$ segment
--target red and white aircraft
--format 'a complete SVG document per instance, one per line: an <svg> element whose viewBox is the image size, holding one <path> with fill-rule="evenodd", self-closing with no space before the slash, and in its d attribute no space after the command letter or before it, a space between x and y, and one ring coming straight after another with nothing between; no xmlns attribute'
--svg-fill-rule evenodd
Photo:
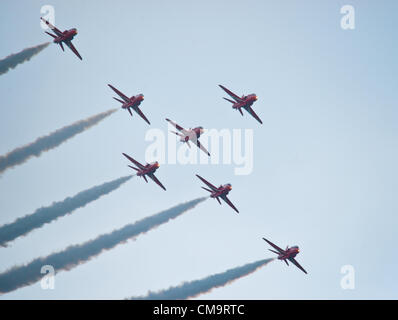
<svg viewBox="0 0 398 320"><path fill-rule="evenodd" d="M143 94L139 94L135 96L130 97L130 98L111 85L109 84L107 85L118 95L123 99L123 101L117 98L113 97L116 100L121 103L122 103L122 107L123 109L127 109L131 116L133 115L131 111L132 108L141 118L143 118L149 125L150 123L148 119L147 119L140 109L139 106L142 102L144 100L144 96Z"/></svg>
<svg viewBox="0 0 398 320"><path fill-rule="evenodd" d="M257 101L258 98L256 94L242 95L242 97L240 97L228 89L221 85L219 85L229 96L235 100L235 101L225 98L224 99L232 103L232 108L238 110L241 114L243 116L242 108L244 109L250 114L259 122L262 124L262 121L254 111L251 106L252 106L255 101Z"/></svg>
<svg viewBox="0 0 398 320"><path fill-rule="evenodd" d="M186 129L180 126L176 123L169 119L166 119L169 123L175 127L180 132L170 131L180 137L180 141L187 144L190 149L190 145L189 141L193 142L194 144L209 156L210 156L210 154L203 146L198 139L199 139L200 136L204 131L203 127L198 127Z"/></svg>
<svg viewBox="0 0 398 320"><path fill-rule="evenodd" d="M269 250L274 253L278 254L278 259L281 260L285 261L285 262L288 266L288 260L305 273L307 274L306 270L295 260L296 255L300 252L299 247L297 246L293 246L291 247L287 246L285 250L282 249L268 240L264 238L262 239L264 240L275 249L278 251L275 251L269 248Z"/></svg>
<svg viewBox="0 0 398 320"><path fill-rule="evenodd" d="M219 203L221 206L221 202L219 198L220 198L224 201L238 213L239 213L238 209L236 208L228 198L227 195L232 189L232 188L231 184L220 185L218 188L210 183L200 176L196 174L196 176L206 184L210 189L203 187L202 188L207 191L211 193L210 197L216 199Z"/></svg>
<svg viewBox="0 0 398 320"><path fill-rule="evenodd" d="M154 174L159 167L160 166L158 162L151 163L149 164L143 165L128 155L124 153L122 154L135 165L139 168L128 165L131 168L137 171L136 175L143 178L147 183L148 181L146 177L147 176L153 180L156 183L163 189L166 190L162 183L158 180Z"/></svg>
<svg viewBox="0 0 398 320"><path fill-rule="evenodd" d="M64 51L63 43L65 43L77 57L81 60L82 60L82 58L79 53L71 42L73 39L77 34L78 33L76 28L69 29L62 32L49 22L41 17L40 19L48 25L51 30L55 33L55 35L46 31L44 32L54 38L53 42L60 45L61 49Z"/></svg>

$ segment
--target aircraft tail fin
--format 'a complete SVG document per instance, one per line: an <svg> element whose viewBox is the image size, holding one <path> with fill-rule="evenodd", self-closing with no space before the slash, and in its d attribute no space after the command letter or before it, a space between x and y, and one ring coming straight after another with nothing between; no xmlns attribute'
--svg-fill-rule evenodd
<svg viewBox="0 0 398 320"><path fill-rule="evenodd" d="M232 104L236 103L236 102L227 98L223 97L223 99L224 99L232 103Z"/></svg>
<svg viewBox="0 0 398 320"><path fill-rule="evenodd" d="M274 253L279 255L279 252L275 251L271 249L267 249L270 251Z"/></svg>
<svg viewBox="0 0 398 320"><path fill-rule="evenodd" d="M56 36L46 31L44 32L46 33L51 36L51 37L56 38Z"/></svg>
<svg viewBox="0 0 398 320"><path fill-rule="evenodd" d="M145 175L142 176L147 183L148 183L148 181Z"/></svg>
<svg viewBox="0 0 398 320"><path fill-rule="evenodd" d="M130 165L127 166L137 171L139 171L139 169L134 167Z"/></svg>
<svg viewBox="0 0 398 320"><path fill-rule="evenodd" d="M175 134L176 135L180 137L184 137L183 136L181 133L173 131L170 131L170 132Z"/></svg>
<svg viewBox="0 0 398 320"><path fill-rule="evenodd" d="M221 206L221 202L219 198L217 196L216 199L219 203Z"/></svg>
<svg viewBox="0 0 398 320"><path fill-rule="evenodd" d="M64 51L64 48L62 42L59 43L59 44L62 50Z"/></svg>
<svg viewBox="0 0 398 320"><path fill-rule="evenodd" d="M241 108L238 108L239 111L242 116L243 116L243 112L242 112Z"/></svg>
<svg viewBox="0 0 398 320"><path fill-rule="evenodd" d="M119 102L123 104L125 102L115 97L112 98Z"/></svg>
<svg viewBox="0 0 398 320"><path fill-rule="evenodd" d="M286 259L284 260L287 265L289 266L288 261Z"/></svg>
<svg viewBox="0 0 398 320"><path fill-rule="evenodd" d="M211 193L213 192L211 190L204 187L200 187L203 189Z"/></svg>

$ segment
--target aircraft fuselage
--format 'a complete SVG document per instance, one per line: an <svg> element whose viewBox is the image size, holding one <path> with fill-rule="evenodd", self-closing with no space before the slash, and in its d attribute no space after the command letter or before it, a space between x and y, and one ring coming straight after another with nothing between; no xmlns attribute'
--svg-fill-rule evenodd
<svg viewBox="0 0 398 320"><path fill-rule="evenodd" d="M299 252L299 247L295 246L286 249L284 254L280 254L278 257L279 260L285 260L291 258L295 258L296 256Z"/></svg>
<svg viewBox="0 0 398 320"><path fill-rule="evenodd" d="M55 38L54 38L53 42L58 44L59 43L67 41L69 41L73 40L74 36L77 35L77 29L73 28L74 29L67 30L62 33L62 35L58 36Z"/></svg>
<svg viewBox="0 0 398 320"><path fill-rule="evenodd" d="M148 164L145 167L145 168L138 171L137 172L137 176L143 176L152 173L157 172L155 171L159 168L159 164L158 162L154 162L156 163Z"/></svg>
<svg viewBox="0 0 398 320"><path fill-rule="evenodd" d="M222 185L215 191L211 193L210 197L215 198L225 195L229 195L227 194L232 190L232 186L229 184L225 184L227 185Z"/></svg>
<svg viewBox="0 0 398 320"><path fill-rule="evenodd" d="M258 99L256 94L249 94L249 95L241 97L242 101L235 102L231 107L235 109L246 108L252 105Z"/></svg>
<svg viewBox="0 0 398 320"><path fill-rule="evenodd" d="M190 140L195 140L199 139L199 138L203 132L204 132L203 127L196 127L192 129L189 129L189 134L184 136L185 135L181 136L181 137L180 141L184 142L188 142Z"/></svg>
<svg viewBox="0 0 398 320"><path fill-rule="evenodd" d="M133 95L130 99L129 97L129 101L123 103L122 106L123 109L132 108L138 107L142 102L144 99L144 97L141 93L140 95L134 96Z"/></svg>

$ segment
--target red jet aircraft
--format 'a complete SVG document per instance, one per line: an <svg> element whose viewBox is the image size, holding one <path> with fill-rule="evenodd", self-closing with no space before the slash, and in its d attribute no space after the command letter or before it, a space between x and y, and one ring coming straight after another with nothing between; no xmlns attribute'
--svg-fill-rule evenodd
<svg viewBox="0 0 398 320"><path fill-rule="evenodd" d="M242 107L244 109L250 114L259 122L262 124L262 121L254 111L251 106L253 105L253 104L258 98L256 94L242 95L242 97L240 97L232 92L228 89L221 85L219 85L229 96L235 100L235 101L225 98L224 99L232 103L232 108L235 109L239 110L239 111L243 117Z"/></svg>
<svg viewBox="0 0 398 320"><path fill-rule="evenodd" d="M285 261L286 264L289 265L287 260L288 260L305 273L307 274L306 270L295 260L296 255L300 252L300 251L298 246L293 246L289 248L289 246L287 246L285 250L282 249L274 244L268 240L264 238L262 239L264 240L275 249L278 251L276 251L269 249L272 252L278 254L278 259L281 260Z"/></svg>
<svg viewBox="0 0 398 320"><path fill-rule="evenodd" d="M211 193L210 197L216 199L219 203L221 205L220 197L223 200L238 213L239 213L238 209L236 209L236 208L228 198L227 196L228 194L232 189L232 188L231 184L221 185L218 188L213 185L200 176L196 174L196 176L206 184L210 189L203 187L202 188L207 191Z"/></svg>
<svg viewBox="0 0 398 320"><path fill-rule="evenodd" d="M154 174L159 167L160 166L158 162L157 161L153 163L144 165L141 164L137 161L131 157L124 153L122 154L139 168L128 165L131 168L137 171L137 176L142 177L143 177L146 182L148 182L147 178L145 177L147 176L153 180L156 183L163 189L166 190L166 189L162 184L155 176Z"/></svg>
<svg viewBox="0 0 398 320"><path fill-rule="evenodd" d="M79 53L71 42L73 39L77 34L77 29L75 28L63 31L63 32L58 29L49 22L41 17L40 19L48 25L51 30L55 33L55 35L46 31L44 32L54 38L53 42L60 45L61 49L64 51L63 43L65 43L80 60L82 60L82 58Z"/></svg>
<svg viewBox="0 0 398 320"><path fill-rule="evenodd" d="M132 116L131 108L141 117L149 124L151 124L150 123L140 109L139 106L144 99L144 95L143 94L139 94L135 96L130 97L130 98L125 95L117 89L112 86L112 85L108 84L109 87L118 95L123 99L123 101L117 98L113 97L113 98L121 103L122 103L122 107L123 109L127 109L131 116Z"/></svg>
<svg viewBox="0 0 398 320"><path fill-rule="evenodd" d="M190 149L190 145L189 141L193 142L193 143L203 151L210 157L210 153L203 147L198 139L199 139L200 135L204 132L203 127L198 127L186 129L180 126L176 123L169 119L165 119L167 121L173 125L176 129L180 131L181 132L178 132L170 131L180 137L180 141L187 144Z"/></svg>

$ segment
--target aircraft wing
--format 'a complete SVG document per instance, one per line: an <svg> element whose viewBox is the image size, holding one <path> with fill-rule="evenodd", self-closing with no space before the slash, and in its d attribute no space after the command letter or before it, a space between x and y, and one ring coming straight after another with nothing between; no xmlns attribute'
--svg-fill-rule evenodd
<svg viewBox="0 0 398 320"><path fill-rule="evenodd" d="M210 156L210 154L203 146L198 139L196 139L196 143L197 147L198 147L203 151L209 156ZM194 140L193 142L195 142Z"/></svg>
<svg viewBox="0 0 398 320"><path fill-rule="evenodd" d="M238 209L236 208L228 198L226 195L220 197L231 207L238 213L239 213Z"/></svg>
<svg viewBox="0 0 398 320"><path fill-rule="evenodd" d="M54 32L59 36L61 36L63 34L62 31L61 31L53 25L48 21L41 17L39 18Z"/></svg>
<svg viewBox="0 0 398 320"><path fill-rule="evenodd" d="M221 85L219 85L220 87L221 88L231 97L238 102L241 102L242 100L241 98L228 89Z"/></svg>
<svg viewBox="0 0 398 320"><path fill-rule="evenodd" d="M71 41L65 41L65 43L77 57L81 60L82 60L82 58L77 50L74 46Z"/></svg>
<svg viewBox="0 0 398 320"><path fill-rule="evenodd" d="M124 156L137 166L141 169L143 169L146 167L144 166L137 161L131 157L124 153L123 154Z"/></svg>
<svg viewBox="0 0 398 320"><path fill-rule="evenodd" d="M285 253L285 250L282 249L268 240L264 238L262 239L265 241L280 253Z"/></svg>
<svg viewBox="0 0 398 320"><path fill-rule="evenodd" d="M150 178L162 188L162 189L166 190L166 189L162 184L156 177L153 173L149 173L151 174L148 174L149 179Z"/></svg>
<svg viewBox="0 0 398 320"><path fill-rule="evenodd" d="M250 114L260 123L262 124L262 121L250 106L249 105L246 109L248 112Z"/></svg>
<svg viewBox="0 0 398 320"><path fill-rule="evenodd" d="M214 191L216 191L218 188L213 185L200 176L196 174L197 177L209 187Z"/></svg>
<svg viewBox="0 0 398 320"><path fill-rule="evenodd" d="M134 108L133 108L137 113L140 117L141 117L149 124L150 124L149 120L148 120L139 108L138 106Z"/></svg>
<svg viewBox="0 0 398 320"><path fill-rule="evenodd" d="M167 121L174 126L177 130L181 131L184 135L189 135L189 131L185 129L176 123L171 120L166 118L166 122Z"/></svg>
<svg viewBox="0 0 398 320"><path fill-rule="evenodd" d="M112 86L113 85L108 84L109 87L118 95L126 102L130 101L129 100L129 98L117 89Z"/></svg>
<svg viewBox="0 0 398 320"><path fill-rule="evenodd" d="M291 258L288 260L292 263L306 274L307 274L306 270L293 258Z"/></svg>

